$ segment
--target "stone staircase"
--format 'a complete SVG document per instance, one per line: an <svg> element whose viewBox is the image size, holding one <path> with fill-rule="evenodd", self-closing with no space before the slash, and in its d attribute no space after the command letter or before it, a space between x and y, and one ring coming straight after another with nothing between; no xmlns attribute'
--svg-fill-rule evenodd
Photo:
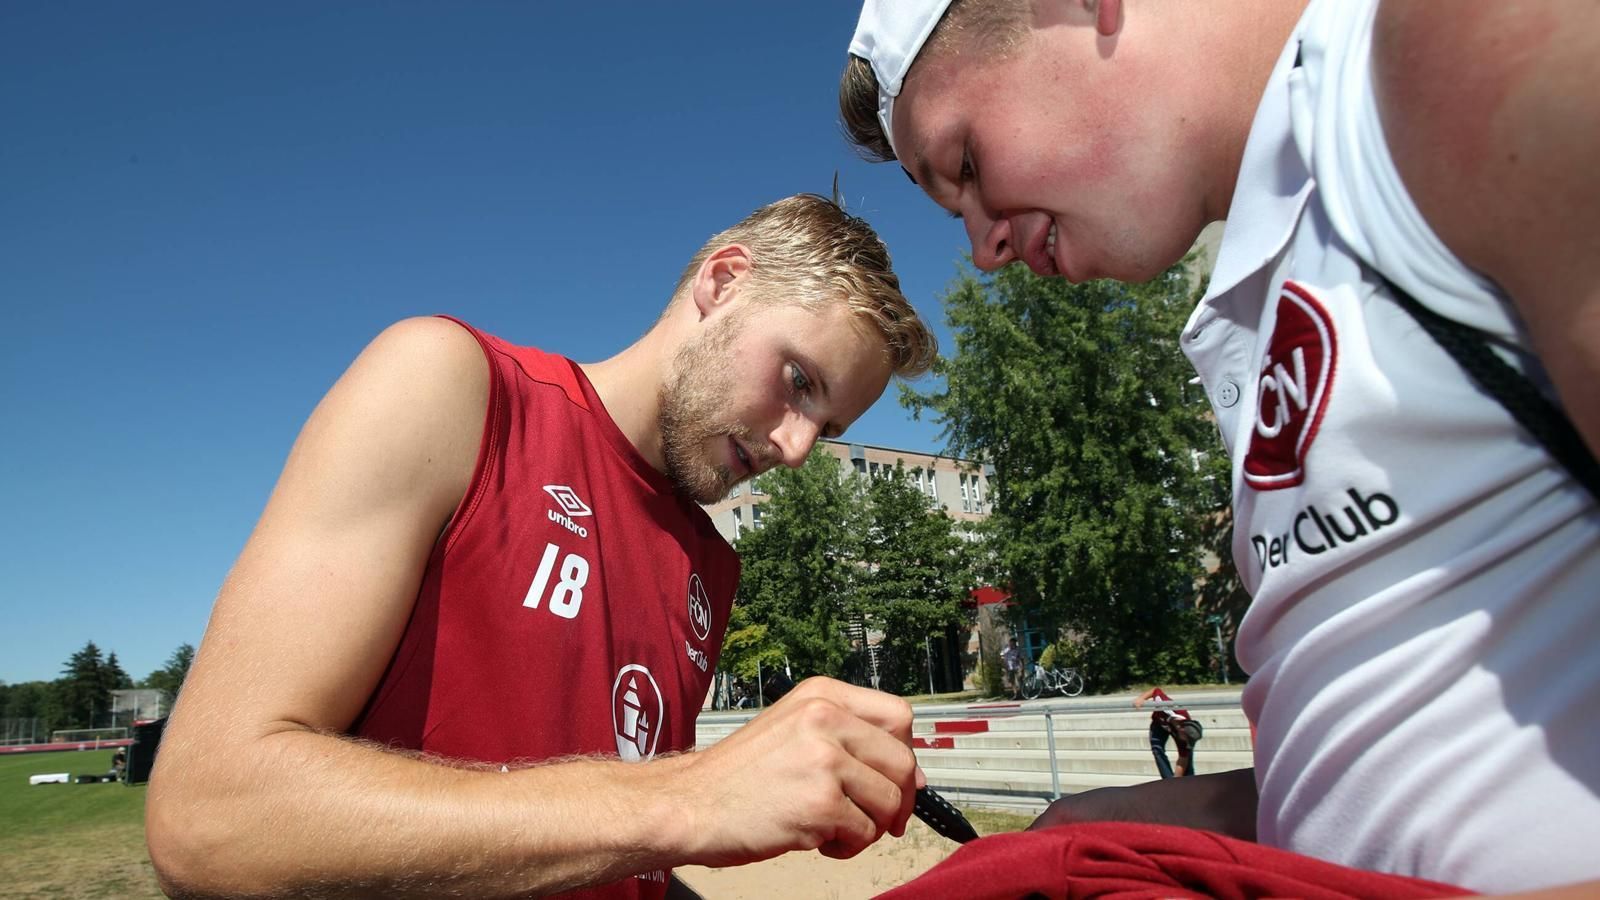
<svg viewBox="0 0 1600 900"><path fill-rule="evenodd" d="M931 786L959 805L999 808L1029 813L1041 811L1053 796L1103 787L1137 784L1158 778L1148 741L1149 709L1134 710L1131 695L961 706L916 706L912 745ZM1198 773L1227 771L1251 766L1250 732L1235 691L1214 691L1182 695L1183 706L1204 726L1204 735L1195 752ZM736 730L751 714L702 713L697 731L697 749L704 749ZM1169 758L1176 759L1175 751L1169 744Z"/></svg>

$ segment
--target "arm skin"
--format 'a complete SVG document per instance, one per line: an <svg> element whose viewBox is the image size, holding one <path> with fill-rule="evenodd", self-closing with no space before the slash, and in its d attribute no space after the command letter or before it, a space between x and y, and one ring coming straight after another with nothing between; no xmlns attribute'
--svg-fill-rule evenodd
<svg viewBox="0 0 1600 900"><path fill-rule="evenodd" d="M887 832L903 834L919 772L910 749L910 708L897 698L824 679L812 679L710 750L636 764L593 758L507 771L446 765L343 737L382 675L407 622L429 553L471 480L487 401L487 364L475 340L456 324L434 319L401 322L376 339L321 402L298 439L260 522L223 587L192 669L167 729L147 798L147 840L163 889L174 896L520 896L600 883L683 863L730 866L804 848L846 858Z"/></svg>
<svg viewBox="0 0 1600 900"><path fill-rule="evenodd" d="M1133 706L1137 709L1142 709L1143 704L1148 701L1155 698L1157 694L1162 690L1158 687L1153 687L1148 689L1133 700Z"/></svg>
<svg viewBox="0 0 1600 900"><path fill-rule="evenodd" d="M1387 140L1401 178L1430 226L1462 261L1500 285L1516 305L1567 412L1592 453L1600 454L1600 349L1600 165L1600 29L1600 4L1567 0L1525 0L1503 3L1390 2L1381 4L1374 27L1373 62L1379 108Z"/></svg>
<svg viewBox="0 0 1600 900"><path fill-rule="evenodd" d="M1126 787L1108 787L1065 796L1055 801L1029 826L1029 830L1077 822L1122 821L1174 825L1211 831L1254 842L1257 794L1253 768L1233 771L1159 780Z"/></svg>

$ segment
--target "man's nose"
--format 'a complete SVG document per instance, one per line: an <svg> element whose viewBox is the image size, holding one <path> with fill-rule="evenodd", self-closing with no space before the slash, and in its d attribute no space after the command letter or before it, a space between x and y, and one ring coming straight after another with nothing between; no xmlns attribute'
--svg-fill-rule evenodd
<svg viewBox="0 0 1600 900"><path fill-rule="evenodd" d="M795 411L790 411L772 435L773 442L777 447L783 464L792 468L797 468L803 465L819 435L821 429L810 417Z"/></svg>
<svg viewBox="0 0 1600 900"><path fill-rule="evenodd" d="M964 211L964 219L972 247L974 264L982 271L993 271L1011 262L1017 258L1012 229L1009 219L1003 218L994 219L977 209L970 212Z"/></svg>

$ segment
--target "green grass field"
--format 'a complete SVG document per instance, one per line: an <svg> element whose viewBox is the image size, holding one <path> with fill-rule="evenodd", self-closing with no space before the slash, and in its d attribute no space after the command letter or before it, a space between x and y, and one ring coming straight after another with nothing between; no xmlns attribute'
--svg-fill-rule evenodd
<svg viewBox="0 0 1600 900"><path fill-rule="evenodd" d="M143 827L145 787L117 783L28 785L29 775L50 773L103 774L110 769L112 750L7 755L0 758L0 897L121 898L162 898L145 849Z"/></svg>
<svg viewBox="0 0 1600 900"><path fill-rule="evenodd" d="M0 898L162 898L144 845L143 818L145 787L117 783L28 785L29 775L49 773L102 774L110 769L112 750L26 754L0 757ZM1031 817L989 811L965 810L981 835L1024 829Z"/></svg>

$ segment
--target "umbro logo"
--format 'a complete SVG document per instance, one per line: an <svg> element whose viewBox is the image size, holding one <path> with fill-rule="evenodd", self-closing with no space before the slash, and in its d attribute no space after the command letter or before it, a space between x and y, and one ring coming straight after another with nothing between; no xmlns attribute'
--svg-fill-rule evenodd
<svg viewBox="0 0 1600 900"><path fill-rule="evenodd" d="M564 485L546 485L542 488L554 499L568 517L583 517L592 515L592 509L582 501L571 487Z"/></svg>

